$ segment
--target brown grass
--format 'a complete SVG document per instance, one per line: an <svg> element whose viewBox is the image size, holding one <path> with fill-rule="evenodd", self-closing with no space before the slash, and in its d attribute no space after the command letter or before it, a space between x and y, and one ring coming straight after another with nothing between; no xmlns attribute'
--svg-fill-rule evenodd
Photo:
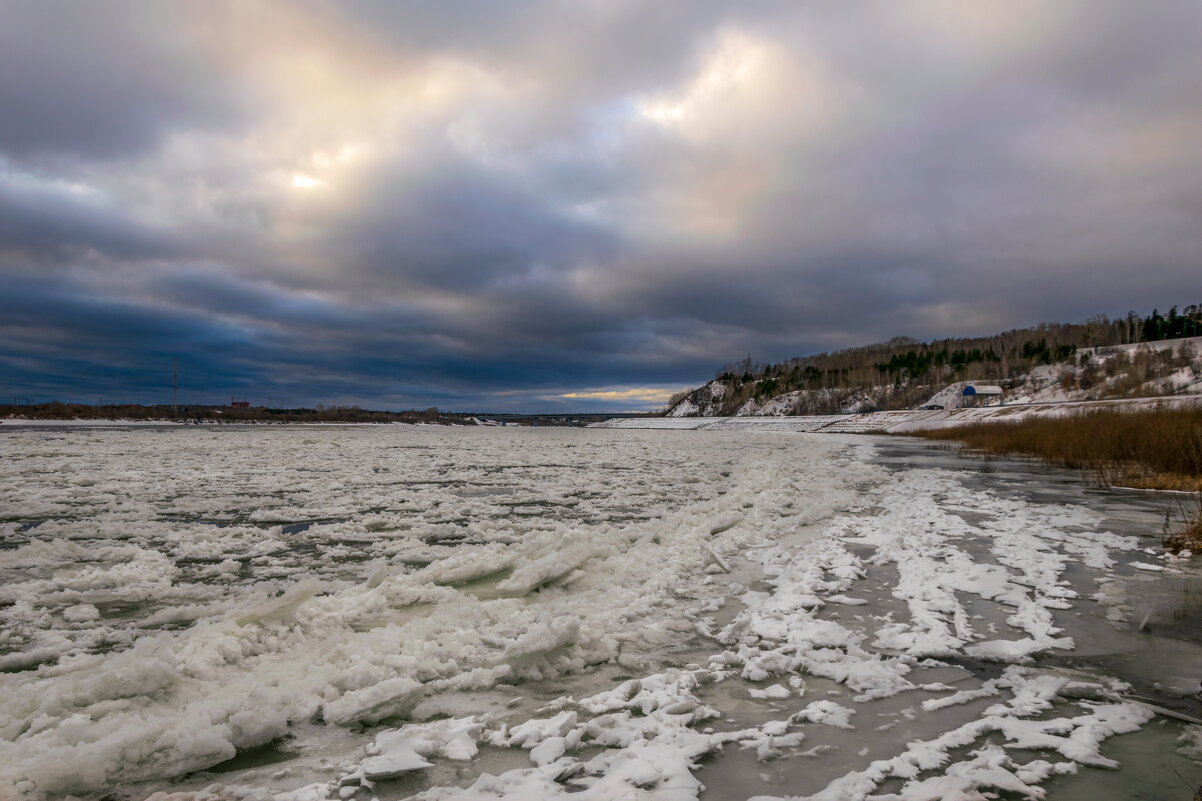
<svg viewBox="0 0 1202 801"><path fill-rule="evenodd" d="M970 450L991 455L1031 455L1058 466L1089 471L1100 485L1202 492L1202 409L1154 409L1137 411L1101 410L1068 417L985 423L916 433L928 439L963 442ZM1202 501L1187 517L1184 531L1168 536L1167 543L1179 542L1176 549L1202 547Z"/></svg>
<svg viewBox="0 0 1202 801"><path fill-rule="evenodd" d="M1171 508L1166 514L1163 542L1166 549L1174 553L1188 550L1194 553L1202 553L1202 495L1196 496L1191 503L1180 503L1175 513Z"/></svg>

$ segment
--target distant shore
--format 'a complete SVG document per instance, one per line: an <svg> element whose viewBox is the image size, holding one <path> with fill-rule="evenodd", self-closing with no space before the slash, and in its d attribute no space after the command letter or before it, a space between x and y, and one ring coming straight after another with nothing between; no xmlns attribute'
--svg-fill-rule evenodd
<svg viewBox="0 0 1202 801"><path fill-rule="evenodd" d="M487 426L521 425L530 426L583 426L614 418L646 418L657 413L574 412L570 413L450 412L431 407L424 410L389 411L364 409L356 407L281 408L232 404L228 406L196 405L185 406L122 404L106 405L72 404L53 402L37 404L0 404L0 425L149 425L298 424L374 425L385 424Z"/></svg>

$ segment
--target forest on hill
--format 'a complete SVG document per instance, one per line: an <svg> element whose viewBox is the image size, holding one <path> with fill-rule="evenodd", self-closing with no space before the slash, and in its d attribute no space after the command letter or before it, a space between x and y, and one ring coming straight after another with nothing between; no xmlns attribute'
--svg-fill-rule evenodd
<svg viewBox="0 0 1202 801"><path fill-rule="evenodd" d="M1195 304L1161 314L1157 309L1144 318L1133 311L1123 318L1112 319L1100 314L1081 323L1045 323L1028 328L1014 329L990 336L951 338L922 342L902 335L881 343L793 358L777 363L758 363L749 358L722 367L708 385L676 394L668 403L668 414L686 407L700 409L702 414L733 415L750 401L765 404L789 394L790 414L814 414L844 411L862 395L857 411L910 408L922 402L935 389L954 382L978 380L1005 383L1029 375L1038 366L1072 361L1079 350L1202 336L1202 306Z"/></svg>

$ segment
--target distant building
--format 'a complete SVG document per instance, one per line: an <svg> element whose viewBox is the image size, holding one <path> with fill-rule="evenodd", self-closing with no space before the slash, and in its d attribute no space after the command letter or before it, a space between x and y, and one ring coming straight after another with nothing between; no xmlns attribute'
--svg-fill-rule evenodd
<svg viewBox="0 0 1202 801"><path fill-rule="evenodd" d="M231 408L242 409L249 409L250 405L249 401L232 401L230 405Z"/></svg>
<svg viewBox="0 0 1202 801"><path fill-rule="evenodd" d="M963 387L961 398L961 406L968 406L979 405L983 402L987 402L995 398L1002 399L1004 393L1001 387L994 385L978 385L968 384Z"/></svg>

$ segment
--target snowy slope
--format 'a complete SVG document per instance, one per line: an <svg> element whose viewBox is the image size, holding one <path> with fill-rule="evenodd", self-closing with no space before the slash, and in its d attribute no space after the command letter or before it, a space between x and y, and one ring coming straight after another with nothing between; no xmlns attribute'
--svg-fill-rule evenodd
<svg viewBox="0 0 1202 801"><path fill-rule="evenodd" d="M1001 398L976 398L973 406L1031 403L1057 403L1101 400L1114 398L1177 395L1202 395L1202 337L1099 348L1082 349L1065 362L1037 366L1025 374L1002 382L1006 394ZM734 413L737 417L761 416L766 417L803 414L806 408L812 411L838 408L841 413L861 413L882 407L896 391L892 386L876 386L855 390L793 390L765 399L748 398ZM671 417L713 417L722 415L722 402L730 392L720 381L713 381L690 394L667 413ZM934 407L953 409L962 407L962 391L967 384L998 384L998 380L954 381L940 386L917 408Z"/></svg>
<svg viewBox="0 0 1202 801"><path fill-rule="evenodd" d="M668 417L711 417L716 415L727 392L727 387L718 381L712 381L689 395L668 413Z"/></svg>

